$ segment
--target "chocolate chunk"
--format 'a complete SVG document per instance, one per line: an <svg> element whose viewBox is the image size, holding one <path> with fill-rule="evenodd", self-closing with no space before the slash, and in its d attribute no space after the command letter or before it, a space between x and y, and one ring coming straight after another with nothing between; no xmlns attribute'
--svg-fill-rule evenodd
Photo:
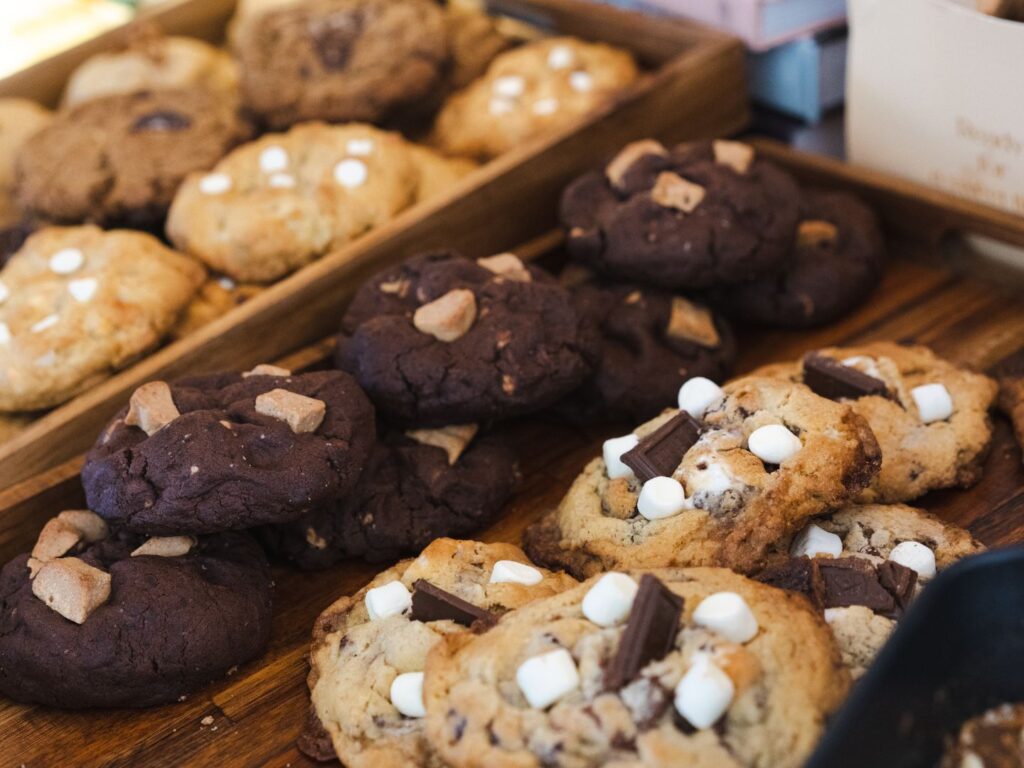
<svg viewBox="0 0 1024 768"><path fill-rule="evenodd" d="M192 122L188 116L171 110L162 110L149 113L137 118L131 127L131 132L154 131L178 131L183 130L191 126Z"/></svg>
<svg viewBox="0 0 1024 768"><path fill-rule="evenodd" d="M900 611L905 611L913 597L918 577L917 571L890 560L883 563L876 568L880 585L893 596Z"/></svg>
<svg viewBox="0 0 1024 768"><path fill-rule="evenodd" d="M755 579L761 582L784 590L796 592L805 595L819 610L824 607L825 592L821 574L816 561L806 557L794 557L769 566L756 575Z"/></svg>
<svg viewBox="0 0 1024 768"><path fill-rule="evenodd" d="M632 470L641 482L645 482L655 477L672 475L679 465L684 455L698 441L702 425L686 412L682 411L652 433L641 440L638 445L623 455L621 460Z"/></svg>
<svg viewBox="0 0 1024 768"><path fill-rule="evenodd" d="M855 399L871 395L889 397L888 389L884 381L817 353L811 353L803 359L804 383L820 396L835 400L843 398Z"/></svg>
<svg viewBox="0 0 1024 768"><path fill-rule="evenodd" d="M467 627L478 621L485 625L493 624L496 618L491 612L476 606L422 579L418 579L413 586L411 619L419 621L429 621L450 620Z"/></svg>
<svg viewBox="0 0 1024 768"><path fill-rule="evenodd" d="M362 31L363 23L362 15L358 13L343 14L337 13L311 24L310 33L319 57L324 67L330 70L340 70L345 68L350 58L353 46Z"/></svg>
<svg viewBox="0 0 1024 768"><path fill-rule="evenodd" d="M855 606L864 606L878 613L891 615L895 612L896 604L895 597L881 585L875 566L868 560L856 557L834 559L817 559L816 564L820 572L824 588L824 608Z"/></svg>
<svg viewBox="0 0 1024 768"><path fill-rule="evenodd" d="M313 706L310 704L302 731L297 740L296 745L301 753L315 762L327 763L337 760L337 755L330 736L324 727Z"/></svg>
<svg viewBox="0 0 1024 768"><path fill-rule="evenodd" d="M664 657L674 645L683 606L683 598L670 590L654 576L646 574L641 577L638 590L617 652L606 669L604 683L607 690L618 690L633 680L646 665Z"/></svg>

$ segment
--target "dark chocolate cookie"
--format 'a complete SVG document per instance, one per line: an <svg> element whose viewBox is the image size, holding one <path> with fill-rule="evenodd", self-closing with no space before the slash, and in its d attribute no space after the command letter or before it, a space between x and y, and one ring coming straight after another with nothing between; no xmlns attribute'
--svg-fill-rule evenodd
<svg viewBox="0 0 1024 768"><path fill-rule="evenodd" d="M313 508L346 495L356 484L375 438L374 415L371 404L350 376L337 370L290 376L286 375L249 375L230 373L181 380L168 388L163 382L152 382L136 390L131 405L113 420L89 454L81 476L91 508L106 519L136 531L153 534L214 532L291 521Z"/></svg>
<svg viewBox="0 0 1024 768"><path fill-rule="evenodd" d="M139 93L99 98L59 114L53 122L26 142L17 158L18 200L27 213L55 223L90 223L144 227L159 227L178 187L188 173L210 168L229 150L249 136L249 129L239 118L232 103L202 88Z"/></svg>
<svg viewBox="0 0 1024 768"><path fill-rule="evenodd" d="M456 427L439 430L419 430L410 434L394 433L376 444L357 487L350 496L290 523L261 529L261 538L271 553L304 569L324 568L347 558L361 558L371 562L382 562L417 553L431 541L440 537L464 537L483 529L495 520L520 479L514 451L497 435L471 437L467 445L461 440L472 434L474 427ZM446 442L452 453L436 444Z"/></svg>
<svg viewBox="0 0 1024 768"><path fill-rule="evenodd" d="M147 539L122 532L67 553L42 565L33 560L34 582L30 576L29 555L19 555L0 572L0 692L12 699L62 708L141 707L173 702L261 654L269 640L271 617L271 577L262 552L249 535L232 533L194 539L188 550L158 547L161 554L131 556ZM81 584L96 580L104 591L93 596L87 617L69 620L51 604L67 612ZM79 579L75 589L69 590L45 573L56 565Z"/></svg>
<svg viewBox="0 0 1024 768"><path fill-rule="evenodd" d="M567 244L571 255L604 273L665 288L694 289L741 282L780 269L788 262L799 216L799 190L789 175L768 161L755 158L753 148L736 142L720 141L678 146L671 151L651 140L628 144L604 171L593 171L578 179L563 192L560 217L569 234Z"/></svg>
<svg viewBox="0 0 1024 768"><path fill-rule="evenodd" d="M568 291L540 270L526 266L510 253L473 261L454 253L423 254L376 276L359 291L344 318L337 356L339 368L352 372L382 412L403 423L419 426L443 426L510 417L544 409L580 385L591 373L597 358L597 333L573 307Z"/></svg>
<svg viewBox="0 0 1024 768"><path fill-rule="evenodd" d="M884 240L875 214L857 198L841 192L817 190L806 193L792 261L780 272L745 283L717 289L714 295L717 304L726 312L745 321L775 326L802 328L828 323L847 313L863 301L880 279L885 259Z"/></svg>

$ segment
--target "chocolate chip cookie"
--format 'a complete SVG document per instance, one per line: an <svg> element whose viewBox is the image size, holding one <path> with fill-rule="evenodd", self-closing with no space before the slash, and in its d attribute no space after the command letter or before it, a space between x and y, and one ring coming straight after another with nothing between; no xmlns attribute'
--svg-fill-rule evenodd
<svg viewBox="0 0 1024 768"><path fill-rule="evenodd" d="M568 291L540 270L527 266L513 254L503 254L474 261L448 251L420 255L373 278L359 290L343 320L337 356L338 367L353 373L384 415L414 426L441 426L507 418L544 409L581 384L592 371L597 355L597 335L573 307Z"/></svg>
<svg viewBox="0 0 1024 768"><path fill-rule="evenodd" d="M17 154L29 138L51 122L53 114L32 100L13 98L0 98L0 257L5 258L16 250L24 239L21 233L22 212L15 201L15 170Z"/></svg>
<svg viewBox="0 0 1024 768"><path fill-rule="evenodd" d="M737 142L721 141L684 145L669 150L656 141L648 140L628 144L602 171L591 172L574 181L562 195L560 216L568 234L567 246L571 256L608 275L666 288L693 289L739 283L778 271L789 263L799 221L800 193L792 177L769 161L758 158L753 147Z"/></svg>
<svg viewBox="0 0 1024 768"><path fill-rule="evenodd" d="M768 378L748 377L733 381L715 393L700 410L687 403L688 388L683 388L680 401L693 412L671 410L625 436L606 441L602 455L587 465L558 507L525 531L524 547L534 560L549 567L562 567L580 578L609 568L722 565L747 573L761 567L771 545L815 516L852 500L876 475L882 456L867 423L848 406L823 399L801 385Z"/></svg>
<svg viewBox="0 0 1024 768"><path fill-rule="evenodd" d="M230 533L206 537L148 538L122 532L110 533L100 519L88 511L65 512L48 523L31 555L19 555L0 571L0 692L17 701L70 709L149 706L176 701L262 653L269 639L271 618L271 576L260 548L245 534Z"/></svg>
<svg viewBox="0 0 1024 768"><path fill-rule="evenodd" d="M997 373L999 384L999 397L998 404L1000 409L1010 421L1013 427L1018 445L1024 455L1024 350L1007 360L998 368Z"/></svg>
<svg viewBox="0 0 1024 768"><path fill-rule="evenodd" d="M151 534L205 533L287 522L330 501L344 497L355 486L374 440L373 407L351 377L339 370L292 375L286 370L262 365L247 374L227 373L180 380L172 385L152 381L136 390L129 405L110 422L88 455L81 476L90 507L106 519L133 531Z"/></svg>
<svg viewBox="0 0 1024 768"><path fill-rule="evenodd" d="M339 599L321 614L314 628L308 680L314 712L330 738L339 760L350 768L368 766L431 765L435 762L426 742L420 689L428 651L445 636L465 631L469 626L485 627L503 613L536 599L548 597L576 584L570 577L533 568L519 548L507 544L437 539L416 559L403 561L379 575L355 595Z"/></svg>
<svg viewBox="0 0 1024 768"><path fill-rule="evenodd" d="M486 632L447 634L427 656L424 691L428 740L445 764L458 767L496 765L599 766L605 765L684 766L801 766L821 736L827 717L841 702L849 682L825 624L801 599L722 569L696 568L599 575L574 588L514 610Z"/></svg>

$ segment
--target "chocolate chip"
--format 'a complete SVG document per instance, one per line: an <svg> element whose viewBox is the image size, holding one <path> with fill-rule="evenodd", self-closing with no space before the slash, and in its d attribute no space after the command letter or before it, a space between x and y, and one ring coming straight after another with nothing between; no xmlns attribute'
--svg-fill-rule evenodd
<svg viewBox="0 0 1024 768"><path fill-rule="evenodd" d="M864 606L878 613L893 615L896 607L895 597L881 585L875 566L870 561L856 557L834 559L817 559L815 563L820 571L824 590L824 608L855 606Z"/></svg>
<svg viewBox="0 0 1024 768"><path fill-rule="evenodd" d="M180 131L188 128L191 124L191 119L187 116L171 110L161 110L141 116L135 120L130 129L132 133L147 131L158 131L163 132Z"/></svg>
<svg viewBox="0 0 1024 768"><path fill-rule="evenodd" d="M807 557L796 557L769 566L756 575L756 580L761 582L784 590L797 592L806 596L820 611L824 606L824 585L816 562Z"/></svg>
<svg viewBox="0 0 1024 768"><path fill-rule="evenodd" d="M804 383L820 396L835 400L843 398L855 399L866 396L873 395L888 397L889 393L885 382L849 366L844 365L832 359L817 353L811 353L803 359Z"/></svg>
<svg viewBox="0 0 1024 768"><path fill-rule="evenodd" d="M411 619L419 621L429 621L450 620L467 627L479 621L484 625L492 625L496 619L493 614L466 601L422 579L418 579L413 586Z"/></svg>
<svg viewBox="0 0 1024 768"><path fill-rule="evenodd" d="M670 590L660 581L648 573L641 577L638 590L625 629L622 634L618 650L605 672L604 681L606 690L618 690L631 681L648 664L664 657L674 645L683 606L683 598Z"/></svg>
<svg viewBox="0 0 1024 768"><path fill-rule="evenodd" d="M318 20L310 25L310 34L319 57L324 67L330 70L340 70L345 68L351 56L353 44L362 32L363 24L362 14L357 12L348 14L337 13L325 19Z"/></svg>
<svg viewBox="0 0 1024 768"><path fill-rule="evenodd" d="M887 561L878 566L877 571L880 585L893 596L900 611L905 611L913 597L918 578L917 572L912 569L893 561Z"/></svg>
<svg viewBox="0 0 1024 768"><path fill-rule="evenodd" d="M689 413L682 411L637 444L634 448L622 455L621 461L632 469L639 480L645 482L655 477L672 475L679 465L686 452L696 443L700 436L701 426Z"/></svg>

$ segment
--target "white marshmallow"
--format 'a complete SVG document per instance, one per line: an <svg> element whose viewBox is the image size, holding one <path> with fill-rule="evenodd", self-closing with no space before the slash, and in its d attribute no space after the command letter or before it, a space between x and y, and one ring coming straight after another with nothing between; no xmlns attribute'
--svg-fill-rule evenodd
<svg viewBox="0 0 1024 768"><path fill-rule="evenodd" d="M563 45L557 45L550 50L547 62L549 67L556 70L567 68L573 64L575 60L575 55L570 47Z"/></svg>
<svg viewBox="0 0 1024 768"><path fill-rule="evenodd" d="M679 390L678 397L679 408L698 420L702 418L706 412L724 398L724 391L711 380L704 377L695 377L686 381Z"/></svg>
<svg viewBox="0 0 1024 768"><path fill-rule="evenodd" d="M372 139L367 138L365 139L352 139L348 141L346 146L348 154L355 156L368 156L372 154L375 146Z"/></svg>
<svg viewBox="0 0 1024 768"><path fill-rule="evenodd" d="M500 560L495 563L488 583L516 583L531 586L542 581L543 577L541 572L531 566L511 560Z"/></svg>
<svg viewBox="0 0 1024 768"><path fill-rule="evenodd" d="M519 687L530 706L537 709L544 709L579 687L580 679L576 665L568 650L561 648L526 660L517 669L516 680Z"/></svg>
<svg viewBox="0 0 1024 768"><path fill-rule="evenodd" d="M593 90L593 78L588 72L582 71L576 71L570 74L569 81L571 88L576 91L583 93Z"/></svg>
<svg viewBox="0 0 1024 768"><path fill-rule="evenodd" d="M268 178L268 183L271 188L294 188L296 185L296 180L292 175L285 173L274 173Z"/></svg>
<svg viewBox="0 0 1024 768"><path fill-rule="evenodd" d="M670 517L678 514L688 507L684 489L680 483L672 477L654 477L643 484L637 503L637 509L642 516L649 520L655 520Z"/></svg>
<svg viewBox="0 0 1024 768"><path fill-rule="evenodd" d="M285 170L288 166L289 162L289 157L287 151L282 147L277 145L273 145L263 150L259 157L259 162L260 170L265 173L273 173Z"/></svg>
<svg viewBox="0 0 1024 768"><path fill-rule="evenodd" d="M699 603L693 614L693 621L699 625L715 632L731 642L743 644L751 640L758 634L759 627L756 617L742 596L734 592L722 591L708 596Z"/></svg>
<svg viewBox="0 0 1024 768"><path fill-rule="evenodd" d="M340 162L335 166L334 173L335 180L341 185L347 188L352 189L362 186L366 181L368 177L368 168L362 161L353 158L349 158Z"/></svg>
<svg viewBox="0 0 1024 768"><path fill-rule="evenodd" d="M790 554L795 557L805 556L811 558L821 555L826 555L833 558L839 558L842 552L843 546L841 537L814 524L809 524L801 532L794 541L791 548Z"/></svg>
<svg viewBox="0 0 1024 768"><path fill-rule="evenodd" d="M927 546L915 541L904 541L893 548L888 559L915 571L923 581L933 578L936 574L936 560L933 550Z"/></svg>
<svg viewBox="0 0 1024 768"><path fill-rule="evenodd" d="M5 284L0 280L0 303L3 303L9 296L9 290Z"/></svg>
<svg viewBox="0 0 1024 768"><path fill-rule="evenodd" d="M516 99L524 93L526 84L524 78L514 75L498 77L493 83L492 87L495 94L507 99Z"/></svg>
<svg viewBox="0 0 1024 768"><path fill-rule="evenodd" d="M92 299L98 287L98 282L96 278L82 278L69 281L68 286L69 293L78 301L84 303Z"/></svg>
<svg viewBox="0 0 1024 768"><path fill-rule="evenodd" d="M5 346L9 344L11 340L11 334L8 325L5 323L0 322L0 344Z"/></svg>
<svg viewBox="0 0 1024 768"><path fill-rule="evenodd" d="M610 572L603 575L586 593L582 602L582 612L588 620L602 627L609 627L617 625L629 615L638 587L637 583L625 573Z"/></svg>
<svg viewBox="0 0 1024 768"><path fill-rule="evenodd" d="M953 403L949 391L942 383L932 383L913 388L910 393L917 407L921 420L925 423L947 420L953 414Z"/></svg>
<svg viewBox="0 0 1024 768"><path fill-rule="evenodd" d="M424 672L410 672L398 675L393 681L390 687L390 699L392 704L402 715L412 718L422 718L426 715L423 697L423 690Z"/></svg>
<svg viewBox="0 0 1024 768"><path fill-rule="evenodd" d="M494 115L500 115L507 114L513 111L515 103L503 97L495 97L490 100L489 105L489 112Z"/></svg>
<svg viewBox="0 0 1024 768"><path fill-rule="evenodd" d="M609 479L626 478L634 476L633 470L621 461L621 456L635 447L639 442L638 436L634 434L606 440L603 445L603 457L606 467L606 473Z"/></svg>
<svg viewBox="0 0 1024 768"><path fill-rule="evenodd" d="M735 692L735 687L730 677L716 665L705 655L695 655L691 666L676 687L674 695L674 704L680 715L696 728L702 729L711 727L725 714L732 702Z"/></svg>
<svg viewBox="0 0 1024 768"><path fill-rule="evenodd" d="M532 110L534 114L543 116L552 114L556 112L559 106L558 100L554 98L549 97L535 101L532 106Z"/></svg>
<svg viewBox="0 0 1024 768"><path fill-rule="evenodd" d="M381 586L368 590L365 597L365 603L370 620L378 620L401 614L411 608L412 596L408 589L397 579Z"/></svg>
<svg viewBox="0 0 1024 768"><path fill-rule="evenodd" d="M84 254L80 249L74 248L67 248L59 251L51 256L49 260L49 267L54 273L66 275L74 272L81 268L84 263Z"/></svg>
<svg viewBox="0 0 1024 768"><path fill-rule="evenodd" d="M223 173L213 173L205 176L199 181L199 188L202 193L209 195L217 195L225 193L232 188L232 181L230 177Z"/></svg>
<svg viewBox="0 0 1024 768"><path fill-rule="evenodd" d="M59 320L58 314L51 314L40 320L31 326L30 330L34 333L41 332L50 328L57 324Z"/></svg>
<svg viewBox="0 0 1024 768"><path fill-rule="evenodd" d="M753 431L748 438L748 450L767 464L780 465L800 451L802 444L799 438L783 425L771 424L759 428Z"/></svg>
<svg viewBox="0 0 1024 768"><path fill-rule="evenodd" d="M875 359L868 356L860 355L845 358L841 361L844 366L851 367L876 378L882 378Z"/></svg>

